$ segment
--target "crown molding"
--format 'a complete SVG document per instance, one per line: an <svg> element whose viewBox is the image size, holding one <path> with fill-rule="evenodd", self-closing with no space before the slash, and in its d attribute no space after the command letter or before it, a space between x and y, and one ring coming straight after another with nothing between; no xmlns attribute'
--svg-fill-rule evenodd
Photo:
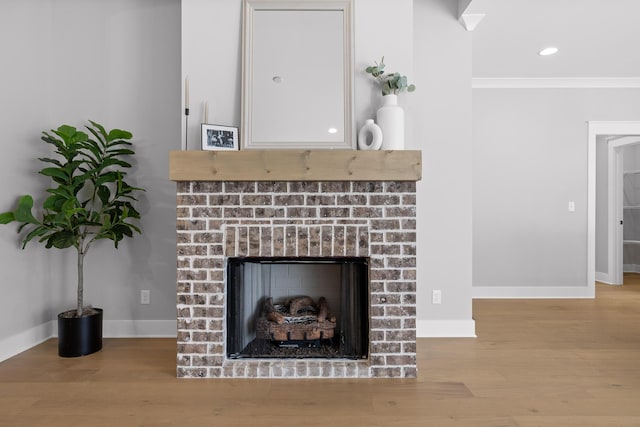
<svg viewBox="0 0 640 427"><path fill-rule="evenodd" d="M459 22L464 26L465 30L471 32L475 30L478 25L486 15L483 13L465 14L460 15Z"/></svg>
<svg viewBox="0 0 640 427"><path fill-rule="evenodd" d="M543 88L554 89L562 89L573 88L577 89L588 88L640 88L640 77L556 77L546 78L472 78L472 89L539 89Z"/></svg>
<svg viewBox="0 0 640 427"><path fill-rule="evenodd" d="M477 10L478 8L477 6L478 2L473 0L458 0L458 20L465 30L470 32L474 31L477 26L480 22L485 17L485 13Z"/></svg>

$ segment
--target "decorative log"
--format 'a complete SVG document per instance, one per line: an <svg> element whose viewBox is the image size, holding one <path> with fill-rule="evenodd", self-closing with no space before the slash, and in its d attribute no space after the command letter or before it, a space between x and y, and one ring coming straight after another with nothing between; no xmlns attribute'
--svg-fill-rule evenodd
<svg viewBox="0 0 640 427"><path fill-rule="evenodd" d="M276 310L273 304L273 299L268 297L265 301L264 307L265 315L267 319L278 324L283 324L285 321L285 316L277 311Z"/></svg>
<svg viewBox="0 0 640 427"><path fill-rule="evenodd" d="M289 311L290 315L294 316L298 315L298 312L303 308L309 306L314 306L314 302L312 298L308 296L297 297L292 299L289 306Z"/></svg>
<svg viewBox="0 0 640 427"><path fill-rule="evenodd" d="M265 300L263 308L265 314L269 313L270 312L275 311L275 308L273 304L273 298L270 297Z"/></svg>
<svg viewBox="0 0 640 427"><path fill-rule="evenodd" d="M336 325L330 322L294 323L288 323L280 324L270 321L265 317L261 317L256 322L256 337L260 339L266 339L274 341L289 341L293 340L298 341L324 339L329 339L333 338Z"/></svg>
<svg viewBox="0 0 640 427"><path fill-rule="evenodd" d="M301 324L287 324L279 325L269 321L265 318L261 318L257 320L256 329L256 337L260 339L268 339L274 341L299 341L325 339L329 339L334 337L334 333L335 325L328 322L309 324L311 325Z"/></svg>
<svg viewBox="0 0 640 427"><path fill-rule="evenodd" d="M256 320L256 337L260 339L268 339L272 341L308 341L322 339L330 339L334 337L335 323L335 316L328 312L328 304L324 297L319 298L317 306L311 297L307 296L291 298L284 305L274 305L272 298L266 298L263 307L264 315ZM318 315L306 313L300 314L301 311L312 311Z"/></svg>
<svg viewBox="0 0 640 427"><path fill-rule="evenodd" d="M319 322L323 322L326 320L328 313L328 309L327 302L325 297L320 297L318 301L318 310L317 321Z"/></svg>
<svg viewBox="0 0 640 427"><path fill-rule="evenodd" d="M282 314L275 311L271 311L273 312L269 312L266 314L266 318L271 321L278 324L284 324L285 322L285 316Z"/></svg>

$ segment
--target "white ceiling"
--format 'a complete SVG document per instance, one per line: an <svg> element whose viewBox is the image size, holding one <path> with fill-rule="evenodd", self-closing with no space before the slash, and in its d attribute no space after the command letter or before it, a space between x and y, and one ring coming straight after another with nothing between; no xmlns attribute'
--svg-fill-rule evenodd
<svg viewBox="0 0 640 427"><path fill-rule="evenodd" d="M473 0L465 13L485 13L486 15L473 32L473 77L640 77L640 0ZM557 46L560 50L558 54L547 57L538 56L538 51L547 46Z"/></svg>

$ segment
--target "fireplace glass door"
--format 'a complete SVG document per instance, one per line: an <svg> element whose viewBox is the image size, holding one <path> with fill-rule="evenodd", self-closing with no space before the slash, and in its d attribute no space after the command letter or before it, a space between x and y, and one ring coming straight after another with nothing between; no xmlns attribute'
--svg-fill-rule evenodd
<svg viewBox="0 0 640 427"><path fill-rule="evenodd" d="M368 357L369 335L369 266L367 258L338 257L334 258L269 258L248 257L228 259L227 274L227 356L234 359L243 358L335 358L362 359Z"/></svg>

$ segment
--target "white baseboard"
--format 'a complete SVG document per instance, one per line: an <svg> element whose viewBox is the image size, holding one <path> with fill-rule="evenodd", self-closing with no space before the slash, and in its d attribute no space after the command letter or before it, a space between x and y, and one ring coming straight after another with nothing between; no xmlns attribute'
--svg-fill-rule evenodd
<svg viewBox="0 0 640 427"><path fill-rule="evenodd" d="M108 338L175 338L177 335L177 324L176 320L103 320L103 337Z"/></svg>
<svg viewBox="0 0 640 427"><path fill-rule="evenodd" d="M628 272L632 273L636 273L640 272L640 265L636 264L624 264L623 267L623 272L627 273Z"/></svg>
<svg viewBox="0 0 640 427"><path fill-rule="evenodd" d="M418 338L431 337L431 338L438 337L454 338L465 337L476 337L475 330L475 321L471 319L469 320L417 320L417 327L416 334Z"/></svg>
<svg viewBox="0 0 640 427"><path fill-rule="evenodd" d="M495 286L472 286L472 298L477 299L552 299L556 298L561 299L582 299L595 297L595 289L584 286L577 286L573 287L562 286L554 287L550 286L542 287L537 287Z"/></svg>
<svg viewBox="0 0 640 427"><path fill-rule="evenodd" d="M51 321L34 327L22 332L0 340L0 362L1 362L27 350L43 342L52 337L57 327L57 321Z"/></svg>
<svg viewBox="0 0 640 427"><path fill-rule="evenodd" d="M175 338L177 335L177 325L175 320L103 320L103 338ZM0 362L4 361L45 341L48 339L57 337L57 321L53 320L7 338L0 340Z"/></svg>

